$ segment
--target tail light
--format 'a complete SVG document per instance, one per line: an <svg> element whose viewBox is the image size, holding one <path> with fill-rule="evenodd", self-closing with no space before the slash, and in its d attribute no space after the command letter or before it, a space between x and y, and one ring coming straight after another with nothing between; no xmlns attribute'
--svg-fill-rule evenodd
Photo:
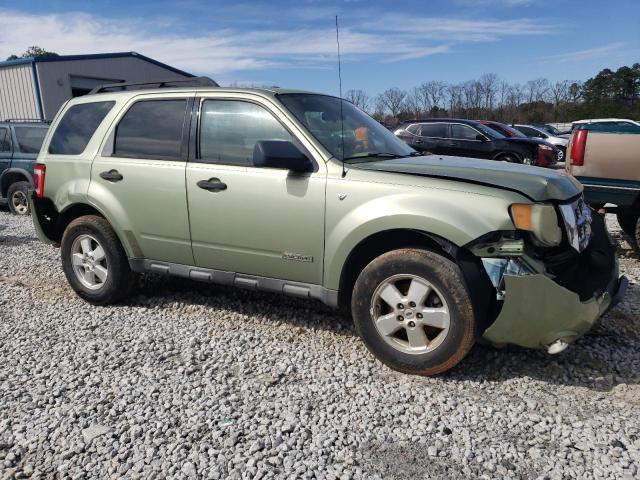
<svg viewBox="0 0 640 480"><path fill-rule="evenodd" d="M40 199L44 198L44 187L46 168L45 164L34 164L34 185L36 196L36 198Z"/></svg>
<svg viewBox="0 0 640 480"><path fill-rule="evenodd" d="M580 129L575 132L572 141L571 151L570 154L571 164L575 166L584 166L584 158L585 154L586 142L588 134L588 130Z"/></svg>

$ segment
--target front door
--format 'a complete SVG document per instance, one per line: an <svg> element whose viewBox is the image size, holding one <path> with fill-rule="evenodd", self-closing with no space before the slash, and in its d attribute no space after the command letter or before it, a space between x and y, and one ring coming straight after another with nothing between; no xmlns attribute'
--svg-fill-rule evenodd
<svg viewBox="0 0 640 480"><path fill-rule="evenodd" d="M252 159L255 143L262 140L288 140L301 146L292 133L294 127L280 122L272 112L272 106L257 97L252 101L212 96L201 98L196 154L187 167L186 179L193 252L196 264L200 267L317 284L321 284L324 241L324 223L326 168L324 162L317 162L314 173L298 174L282 169L254 167Z"/></svg>
<svg viewBox="0 0 640 480"><path fill-rule="evenodd" d="M421 151L436 154L447 154L446 150L443 147L443 143L447 135L447 124L440 122L431 122L429 123L424 123L420 125L419 136L415 138L416 145L411 145L415 148Z"/></svg>
<svg viewBox="0 0 640 480"><path fill-rule="evenodd" d="M185 174L188 143L188 115L193 100L184 96L163 96L162 97L146 96L141 100L133 101L123 108L124 113L115 121L102 152L95 158L92 167L89 197L115 217L113 222L132 247L132 256L188 265L193 264L190 238L185 186Z"/></svg>
<svg viewBox="0 0 640 480"><path fill-rule="evenodd" d="M486 140L480 140L479 137L487 138L477 130L467 125L456 123L452 123L450 127L450 138L448 144L452 155L467 157L487 159L491 157L491 148L490 141Z"/></svg>

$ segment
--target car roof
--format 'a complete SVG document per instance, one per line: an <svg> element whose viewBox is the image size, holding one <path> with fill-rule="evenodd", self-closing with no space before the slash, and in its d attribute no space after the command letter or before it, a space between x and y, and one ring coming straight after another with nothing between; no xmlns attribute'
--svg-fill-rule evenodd
<svg viewBox="0 0 640 480"><path fill-rule="evenodd" d="M597 118L593 119L585 119L572 122L572 124L581 123L585 123L606 122L616 122L620 121L634 123L634 124L638 124L638 122L634 120L630 119L620 118Z"/></svg>
<svg viewBox="0 0 640 480"><path fill-rule="evenodd" d="M6 127L15 126L26 126L38 128L49 128L49 122L33 120L5 120L0 122L0 126Z"/></svg>
<svg viewBox="0 0 640 480"><path fill-rule="evenodd" d="M247 88L225 87L173 87L169 88L141 88L122 91L102 92L92 94L79 97L72 100L86 99L91 102L94 99L112 98L129 97L147 94L167 94L184 93L188 94L195 93L211 92L222 93L239 93L260 94L268 96L274 96L280 94L310 94L332 96L327 94L320 93L295 89L289 89L276 87L262 88Z"/></svg>

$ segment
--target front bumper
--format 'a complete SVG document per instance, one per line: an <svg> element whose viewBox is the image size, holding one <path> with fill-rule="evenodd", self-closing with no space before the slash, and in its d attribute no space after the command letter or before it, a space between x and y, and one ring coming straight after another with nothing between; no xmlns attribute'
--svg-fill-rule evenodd
<svg viewBox="0 0 640 480"><path fill-rule="evenodd" d="M619 268L614 245L609 236L602 218L597 216L592 220L593 232L590 245L583 252L578 253L571 249L545 259L545 273L517 275L504 275L504 301L495 321L485 331L482 338L494 344L513 344L530 348L545 348L558 340L570 343L589 330L598 319L621 300L627 287L626 277L619 277Z"/></svg>

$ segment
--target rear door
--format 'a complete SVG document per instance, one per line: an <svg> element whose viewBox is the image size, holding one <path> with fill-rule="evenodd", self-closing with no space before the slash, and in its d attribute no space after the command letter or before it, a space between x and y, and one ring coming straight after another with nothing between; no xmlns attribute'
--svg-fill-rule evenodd
<svg viewBox="0 0 640 480"><path fill-rule="evenodd" d="M411 145L415 148L421 151L437 154L447 154L444 144L447 136L447 124L443 122L432 122L420 124L419 137L415 139L415 145Z"/></svg>
<svg viewBox="0 0 640 480"><path fill-rule="evenodd" d="M9 127L0 127L0 176L7 169L11 166L12 149L11 134Z"/></svg>
<svg viewBox="0 0 640 480"><path fill-rule="evenodd" d="M113 217L112 221L132 245L134 257L151 259L174 263L192 265L193 261L190 238L185 186L185 174L188 145L189 112L193 103L193 97L188 94L135 96L123 108L111 126L107 139L92 165L89 197Z"/></svg>
<svg viewBox="0 0 640 480"><path fill-rule="evenodd" d="M326 167L323 161L315 161L316 167L313 173L297 174L284 169L255 167L253 163L254 144L262 140L282 140L291 141L304 151L304 146L296 139L295 126L280 115L272 104L259 97L243 98L203 94L200 103L199 125L194 133L197 145L196 154L188 164L186 179L193 251L197 266L206 268L316 284L322 284ZM208 190L202 186L202 180L221 185L218 190Z"/></svg>

